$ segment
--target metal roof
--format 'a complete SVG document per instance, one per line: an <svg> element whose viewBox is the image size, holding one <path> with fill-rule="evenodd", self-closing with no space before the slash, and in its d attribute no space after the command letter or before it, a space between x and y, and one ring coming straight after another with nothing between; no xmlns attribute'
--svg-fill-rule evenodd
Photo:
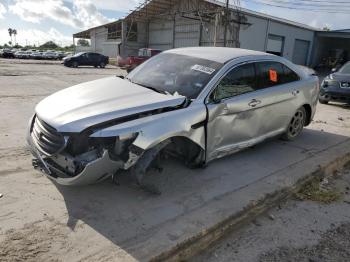
<svg viewBox="0 0 350 262"><path fill-rule="evenodd" d="M130 10L130 12L124 19L143 20L146 19L161 17L161 16L171 18L172 13L171 11L177 0L148 0L143 2L137 7L134 10ZM239 7L238 10L242 13L271 20L293 26L312 31L319 31L319 29L300 23L262 13ZM209 14L218 11L213 7L217 6L225 8L225 4L223 1L215 0L202 0L203 3L212 4L212 9L207 4L207 10L200 12ZM116 23L121 22L123 18L114 22L91 28L81 32L72 35L77 38L90 38L90 32L91 30L103 27ZM238 8L233 5L230 5L230 9L234 10ZM197 10L186 10L186 12L194 12ZM183 14L185 11L178 11Z"/></svg>
<svg viewBox="0 0 350 262"><path fill-rule="evenodd" d="M77 33L73 34L73 37L78 38L89 39L91 38L90 33L92 30L104 27L108 27L108 26L120 23L124 19L120 19L116 21L115 21L105 24L91 28L88 29Z"/></svg>
<svg viewBox="0 0 350 262"><path fill-rule="evenodd" d="M140 19L148 17L150 18L155 17L170 15L170 11L177 1L172 0L149 0L142 3L136 8L130 12L130 14L126 16L126 19ZM233 5L229 5L230 9L239 11L245 14L252 15L258 17L269 19L274 21L290 25L308 30L317 31L321 29L316 28L300 23L285 19L273 16L243 8L239 7L237 10L237 7ZM224 1L214 0L201 0L204 2L209 3L213 5L218 6L225 8L226 5ZM189 12L196 10L185 10ZM208 12L212 12L214 11L209 9ZM183 11L180 12L183 13Z"/></svg>

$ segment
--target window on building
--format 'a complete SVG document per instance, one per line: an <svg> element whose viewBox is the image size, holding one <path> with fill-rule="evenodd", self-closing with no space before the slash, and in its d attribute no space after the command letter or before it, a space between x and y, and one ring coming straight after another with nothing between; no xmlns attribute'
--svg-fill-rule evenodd
<svg viewBox="0 0 350 262"><path fill-rule="evenodd" d="M266 52L269 53L280 56L283 56L284 42L284 37L282 36L275 35L269 34L267 43L267 47Z"/></svg>
<svg viewBox="0 0 350 262"><path fill-rule="evenodd" d="M122 36L122 24L120 23L116 23L107 26L108 32L108 34L107 39L110 40L120 39Z"/></svg>
<svg viewBox="0 0 350 262"><path fill-rule="evenodd" d="M138 27L137 22L135 22L131 21L133 22L128 22L127 25L127 41L136 42L138 41Z"/></svg>

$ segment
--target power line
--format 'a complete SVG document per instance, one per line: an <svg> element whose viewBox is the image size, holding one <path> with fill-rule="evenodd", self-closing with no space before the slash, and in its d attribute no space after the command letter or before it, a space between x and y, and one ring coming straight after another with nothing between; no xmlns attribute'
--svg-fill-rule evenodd
<svg viewBox="0 0 350 262"><path fill-rule="evenodd" d="M322 4L313 2L314 3L312 3L308 1L299 1L291 2L280 0L270 0L269 3L273 3L284 4L287 6L300 6L315 7L320 8L318 7L322 7L341 8L350 8L350 4L349 2L347 3L348 5L332 3L327 2L329 3L323 2Z"/></svg>
<svg viewBox="0 0 350 262"><path fill-rule="evenodd" d="M312 8L313 9L307 8L293 6L289 6L276 4L267 3L262 1L252 0L243 0L241 1L247 2L268 6L282 8L287 9L304 11L313 12L332 13L338 13L345 14L349 14L350 10L349 8L349 10L342 8L341 10L331 9L333 10L328 9Z"/></svg>

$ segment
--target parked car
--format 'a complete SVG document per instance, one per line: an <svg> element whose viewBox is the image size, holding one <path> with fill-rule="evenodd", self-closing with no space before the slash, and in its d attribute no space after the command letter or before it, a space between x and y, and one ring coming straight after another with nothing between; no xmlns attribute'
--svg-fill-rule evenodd
<svg viewBox="0 0 350 262"><path fill-rule="evenodd" d="M43 58L43 54L39 52L33 52L30 56L31 59L39 60Z"/></svg>
<svg viewBox="0 0 350 262"><path fill-rule="evenodd" d="M46 52L44 52L42 56L44 58L42 59L51 60L57 60L58 58L58 56L56 52L48 51Z"/></svg>
<svg viewBox="0 0 350 262"><path fill-rule="evenodd" d="M105 68L106 65L109 64L109 57L97 53L89 52L83 52L79 53L75 54L77 55L67 57L63 59L63 64L68 67L72 67L76 68L80 66L92 66L96 67Z"/></svg>
<svg viewBox="0 0 350 262"><path fill-rule="evenodd" d="M138 55L139 56L130 56L126 58L124 58L120 56L117 57L117 65L123 69L127 70L127 72L130 72L136 68L136 67L144 62L150 58L162 52L161 50L147 48L143 48L139 50Z"/></svg>
<svg viewBox="0 0 350 262"><path fill-rule="evenodd" d="M31 53L27 51L18 51L15 53L15 57L19 59L26 59L30 58L30 55Z"/></svg>
<svg viewBox="0 0 350 262"><path fill-rule="evenodd" d="M4 49L3 51L3 55L1 55L5 58L15 58L15 52L9 49Z"/></svg>
<svg viewBox="0 0 350 262"><path fill-rule="evenodd" d="M350 62L348 62L338 69L333 69L331 74L326 77L323 81L321 85L321 89L319 101L322 104L326 104L332 101L350 103Z"/></svg>
<svg viewBox="0 0 350 262"><path fill-rule="evenodd" d="M38 104L28 130L28 142L35 159L33 165L46 173L48 177L63 185L78 185L94 183L128 169L141 186L147 170L159 155L176 155L191 167L198 167L214 160L254 145L272 137L281 136L286 140L292 140L299 136L305 126L309 125L315 114L319 93L319 77L305 73L302 69L283 58L265 53L248 50L231 48L200 47L169 50L150 59L138 67L126 77L110 77L78 85L61 91L48 97Z"/></svg>
<svg viewBox="0 0 350 262"><path fill-rule="evenodd" d="M59 51L60 52L56 52L57 56L57 59L60 60L62 60L65 56L66 58L65 52Z"/></svg>

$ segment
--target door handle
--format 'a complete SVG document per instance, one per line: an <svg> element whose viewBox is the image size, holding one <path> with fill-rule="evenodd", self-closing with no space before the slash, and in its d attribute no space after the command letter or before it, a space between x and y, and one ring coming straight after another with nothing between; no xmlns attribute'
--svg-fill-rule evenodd
<svg viewBox="0 0 350 262"><path fill-rule="evenodd" d="M253 108L257 106L262 103L260 100L253 99L248 105L251 107L253 107Z"/></svg>
<svg viewBox="0 0 350 262"><path fill-rule="evenodd" d="M293 96L297 96L300 92L299 90L294 90L292 93Z"/></svg>

